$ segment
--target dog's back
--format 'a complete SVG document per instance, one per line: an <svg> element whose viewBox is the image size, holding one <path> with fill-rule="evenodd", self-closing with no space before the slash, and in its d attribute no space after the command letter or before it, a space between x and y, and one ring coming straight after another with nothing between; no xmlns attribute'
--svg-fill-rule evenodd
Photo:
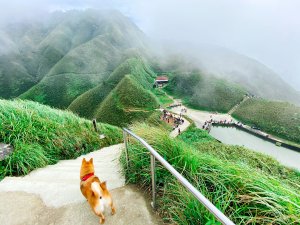
<svg viewBox="0 0 300 225"><path fill-rule="evenodd" d="M82 161L80 176L81 181L80 184L80 188L82 193L85 197L89 203L95 214L99 216L100 218L100 223L104 223L105 219L105 218L103 214L105 206L110 206L112 215L115 214L115 208L110 194L106 186L106 182L101 183L98 177L94 175L94 171L93 158L86 162L85 157Z"/></svg>

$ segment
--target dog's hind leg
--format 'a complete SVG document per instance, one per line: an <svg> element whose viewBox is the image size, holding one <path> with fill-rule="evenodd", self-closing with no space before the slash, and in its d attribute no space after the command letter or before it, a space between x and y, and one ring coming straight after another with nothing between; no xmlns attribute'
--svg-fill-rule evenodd
<svg viewBox="0 0 300 225"><path fill-rule="evenodd" d="M94 211L97 216L99 216L99 223L102 224L105 222L105 217L102 212L95 210Z"/></svg>
<svg viewBox="0 0 300 225"><path fill-rule="evenodd" d="M115 208L115 207L112 201L111 202L110 206L111 208L111 214L114 215L116 211Z"/></svg>
<svg viewBox="0 0 300 225"><path fill-rule="evenodd" d="M111 214L114 215L116 211L115 207L111 198L109 198L108 201L108 203L111 208Z"/></svg>
<svg viewBox="0 0 300 225"><path fill-rule="evenodd" d="M102 203L98 200L96 205L94 206L93 210L96 215L99 216L100 220L99 219L100 224L103 224L105 222L105 218L103 214L104 208L103 204L100 204Z"/></svg>
<svg viewBox="0 0 300 225"><path fill-rule="evenodd" d="M103 214L102 213L98 214L99 218L100 216L99 223L102 224L105 222L105 218Z"/></svg>

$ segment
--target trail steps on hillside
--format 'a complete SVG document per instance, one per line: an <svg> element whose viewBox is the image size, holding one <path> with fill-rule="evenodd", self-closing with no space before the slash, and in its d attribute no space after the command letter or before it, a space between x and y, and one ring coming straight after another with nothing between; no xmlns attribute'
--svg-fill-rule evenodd
<svg viewBox="0 0 300 225"><path fill-rule="evenodd" d="M251 98L249 96L245 96L242 101L234 106L228 113L230 116L241 104Z"/></svg>
<svg viewBox="0 0 300 225"><path fill-rule="evenodd" d="M151 112L151 110L147 110L139 108L124 108L124 111L127 112L143 112L147 113Z"/></svg>
<svg viewBox="0 0 300 225"><path fill-rule="evenodd" d="M50 165L44 168L38 169L23 177L7 177L0 182L0 197L1 201L0 212L0 224L4 225L25 224L98 224L98 217L94 215L80 191L79 184L80 180L79 175L82 158L94 158L95 172L101 181L107 181L108 188L111 192L114 199L117 211L116 215L111 216L109 212L105 212L106 220L105 224L141 224L148 225L162 224L160 219L154 215L150 206L150 201L146 201L142 193L133 186L125 185L125 179L121 172L121 168L119 162L120 155L123 148L123 144L118 144L101 149L79 157L74 160L63 160L54 165Z"/></svg>

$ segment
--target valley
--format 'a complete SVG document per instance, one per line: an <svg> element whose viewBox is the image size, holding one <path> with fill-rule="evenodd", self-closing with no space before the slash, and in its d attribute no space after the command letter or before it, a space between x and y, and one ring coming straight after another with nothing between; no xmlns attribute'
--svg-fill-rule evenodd
<svg viewBox="0 0 300 225"><path fill-rule="evenodd" d="M59 197L66 213L72 208L87 211L76 192L79 167L78 160L84 155L96 157L99 171L106 171L105 179L117 184L113 193L121 198L128 191L128 196L120 201L122 215L126 214L124 208L130 196L142 204L141 210L158 224L164 223L177 224L219 224L214 216L209 212L161 166L156 166L158 206L156 215L150 212L145 203L151 195L151 177L149 153L132 138L128 137L129 163L128 167L123 144L122 128L128 128L145 140L210 201L236 224L300 224L300 172L299 159L300 153L262 141L256 137L230 128L212 127L208 121L242 123L245 127L279 139L291 145L300 146L300 98L290 86L280 80L276 74L258 61L220 48L203 47L199 57L190 58L180 53L159 54L141 30L126 16L117 11L87 9L53 13L45 16L44 20L7 26L0 32L0 39L8 43L6 51L0 52L0 146L11 146L12 151L6 151L0 161L0 195L4 196L8 189L41 195L39 197L18 195L20 199L33 198L39 209L46 208L48 213L58 216L53 222L63 224L69 219L39 203L56 195L55 189L70 193ZM162 113L164 109L185 120L180 131L166 120L162 120ZM60 190L56 169L70 175L69 184ZM164 76L169 81L160 86L154 82L158 76ZM39 172L48 176L48 181L39 183ZM131 216L138 217L131 209L126 221L131 221ZM41 223L44 217L37 217L34 223ZM92 120L96 120L97 131L93 126ZM44 186L49 193L42 191ZM214 64L212 58L219 63Z"/></svg>

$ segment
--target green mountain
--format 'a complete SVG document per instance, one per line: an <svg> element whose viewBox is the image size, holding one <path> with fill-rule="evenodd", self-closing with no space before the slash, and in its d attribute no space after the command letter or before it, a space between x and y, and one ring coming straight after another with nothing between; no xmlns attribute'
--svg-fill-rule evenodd
<svg viewBox="0 0 300 225"><path fill-rule="evenodd" d="M194 108L212 111L227 112L233 107L237 104L242 101L246 92L244 89L237 85L215 77L211 76L207 76L202 73L198 71L194 71L189 73L174 73L172 78L170 79L170 83L165 88L166 91L172 95L183 99L184 103Z"/></svg>
<svg viewBox="0 0 300 225"><path fill-rule="evenodd" d="M8 26L4 29L2 39L9 40L11 43L9 48L1 54L0 59L1 70L0 75L1 84L0 89L0 97L9 98L16 97L21 94L21 98L33 100L57 107L66 108L76 97L95 86L107 78L110 73L125 59L141 51L138 50L144 48L144 35L131 21L121 14L115 11L106 11L87 10L83 11L69 11L65 13L56 13L48 15L45 19L40 22L33 22L29 24L18 24L14 27Z"/></svg>
<svg viewBox="0 0 300 225"><path fill-rule="evenodd" d="M126 75L119 83L110 93L105 99L95 113L95 117L96 117L98 121L120 126L126 126L132 122L138 120L143 120L151 115L159 105L157 101L155 96L149 91L144 88L132 75Z"/></svg>
<svg viewBox="0 0 300 225"><path fill-rule="evenodd" d="M182 45L182 46L166 44L165 46L167 54L163 55L157 55L157 62L154 64L158 70L169 71L175 71L184 73L192 71L194 69L200 70L203 75L212 76L234 83L243 87L248 92L256 96L272 100L288 101L294 104L300 105L300 93L298 92L281 78L278 74L260 62L256 60L228 49L208 44L195 46Z"/></svg>
<svg viewBox="0 0 300 225"><path fill-rule="evenodd" d="M138 58L130 58L121 64L111 73L107 79L94 88L84 93L78 97L72 102L68 108L70 110L85 118L93 118L95 113L99 107L101 103L108 95L113 88L116 87L119 82L123 79L126 74L131 74L137 82L138 81L144 88L148 89L152 87L154 80L155 74L143 60Z"/></svg>
<svg viewBox="0 0 300 225"><path fill-rule="evenodd" d="M300 108L292 104L285 102L268 101L268 100L252 98L242 103L233 114L234 117L247 124L258 127L267 132L276 136L298 143L300 143Z"/></svg>

